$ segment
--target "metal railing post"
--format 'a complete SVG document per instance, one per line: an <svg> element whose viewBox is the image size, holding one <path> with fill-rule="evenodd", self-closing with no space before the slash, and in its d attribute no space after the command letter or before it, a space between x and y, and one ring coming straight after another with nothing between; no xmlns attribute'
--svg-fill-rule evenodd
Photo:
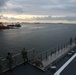
<svg viewBox="0 0 76 75"><path fill-rule="evenodd" d="M60 46L58 46L58 54L60 50Z"/></svg>
<svg viewBox="0 0 76 75"><path fill-rule="evenodd" d="M64 49L65 47L65 42L64 44Z"/></svg>
<svg viewBox="0 0 76 75"><path fill-rule="evenodd" d="M33 55L32 59L33 59L35 54L35 50L33 48Z"/></svg>
<svg viewBox="0 0 76 75"><path fill-rule="evenodd" d="M61 52L62 54L63 45L61 45Z"/></svg>
<svg viewBox="0 0 76 75"><path fill-rule="evenodd" d="M54 54L55 52L55 58L56 56L56 51L57 53L56 48L55 46Z"/></svg>
<svg viewBox="0 0 76 75"><path fill-rule="evenodd" d="M67 41L66 43L66 48L67 46Z"/></svg>
<svg viewBox="0 0 76 75"><path fill-rule="evenodd" d="M50 55L52 56L52 51L51 49Z"/></svg>
<svg viewBox="0 0 76 75"><path fill-rule="evenodd" d="M46 53L46 60L47 58L47 51Z"/></svg>
<svg viewBox="0 0 76 75"><path fill-rule="evenodd" d="M41 62L42 60L42 53L41 55Z"/></svg>

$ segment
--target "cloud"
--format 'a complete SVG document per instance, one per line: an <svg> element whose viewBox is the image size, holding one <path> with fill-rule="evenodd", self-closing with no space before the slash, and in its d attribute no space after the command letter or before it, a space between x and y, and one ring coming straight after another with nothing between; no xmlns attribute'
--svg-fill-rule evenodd
<svg viewBox="0 0 76 75"><path fill-rule="evenodd" d="M57 16L51 17L53 16L49 16L45 17L33 17L32 20L45 20L43 21L49 20L47 21L59 20L72 21L76 21L76 16Z"/></svg>
<svg viewBox="0 0 76 75"><path fill-rule="evenodd" d="M62 21L76 21L76 16L49 16L51 15L48 16L38 17L26 18L27 17L23 18L11 17L1 15L1 17L0 15L1 19L9 20L16 21L14 20L27 21L46 21L44 22L49 21L59 21L57 20Z"/></svg>
<svg viewBox="0 0 76 75"><path fill-rule="evenodd" d="M6 5L6 3L10 0L0 0L0 7L2 7Z"/></svg>
<svg viewBox="0 0 76 75"><path fill-rule="evenodd" d="M68 13L71 14L75 14L76 16L76 8L75 10L76 6L76 1L74 0L47 0L49 1L45 0L10 0L8 3L7 7L2 10L3 11L5 12L5 10L8 14L8 11L14 13L20 14L24 14L39 15L60 15L58 14L66 15L64 14L68 15ZM4 2L8 0L0 0Z"/></svg>
<svg viewBox="0 0 76 75"><path fill-rule="evenodd" d="M6 16L0 15L0 19L6 19L6 20L10 18Z"/></svg>
<svg viewBox="0 0 76 75"><path fill-rule="evenodd" d="M19 15L44 15L44 17L34 17L30 19L26 18L25 19L17 18L13 16L11 18L7 17L4 18L13 20L17 19L21 20L19 19L24 20L62 20L75 21L76 19L76 0L0 0L0 14L4 14ZM62 16L60 17L51 17L53 16ZM52 15L50 16L45 16L47 15Z"/></svg>
<svg viewBox="0 0 76 75"><path fill-rule="evenodd" d="M18 21L16 20L21 21L31 21L32 19L27 18L23 18L11 17L6 16L2 15L0 15L0 19L3 20L15 21Z"/></svg>

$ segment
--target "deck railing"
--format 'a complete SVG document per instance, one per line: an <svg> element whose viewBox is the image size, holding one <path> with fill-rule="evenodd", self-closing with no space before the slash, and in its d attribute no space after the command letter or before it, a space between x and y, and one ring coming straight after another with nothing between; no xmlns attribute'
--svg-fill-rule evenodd
<svg viewBox="0 0 76 75"><path fill-rule="evenodd" d="M71 49L71 45L70 45L69 41L66 42L57 46L53 48L51 48L37 55L35 55L35 49L34 48L29 50L27 50L28 60L36 59L40 59L41 61L48 58L49 56L53 57L52 56L54 53L55 57L57 53L61 54L63 51L64 50L65 52L65 49L63 49L69 47L69 51ZM14 59L13 67L17 67L15 66L22 64L23 62L22 54L20 52L19 54L13 55L13 61ZM4 72L8 70L9 69L9 65L7 59L5 57L3 60L2 58L2 62L3 70ZM74 39L72 43L76 42L75 41ZM52 59L54 58L50 58Z"/></svg>
<svg viewBox="0 0 76 75"><path fill-rule="evenodd" d="M20 53L12 56L14 61L13 63L13 67L17 67L15 66L22 64L23 62L22 54ZM4 72L8 70L9 70L9 64L7 59L5 58L3 59L2 60L2 64L3 70ZM30 60L34 57L35 49L33 48L34 49L27 50L28 60Z"/></svg>
<svg viewBox="0 0 76 75"><path fill-rule="evenodd" d="M44 52L41 53L37 55L34 59L40 59L42 62L45 58L47 61L47 59L50 55L52 60L53 59L52 55L54 55L56 58L56 56L64 53L65 51L66 53L65 48L68 48L68 52L70 50L73 44L75 44L75 40L73 38L72 43L71 45L69 41L68 41L55 47L49 49Z"/></svg>

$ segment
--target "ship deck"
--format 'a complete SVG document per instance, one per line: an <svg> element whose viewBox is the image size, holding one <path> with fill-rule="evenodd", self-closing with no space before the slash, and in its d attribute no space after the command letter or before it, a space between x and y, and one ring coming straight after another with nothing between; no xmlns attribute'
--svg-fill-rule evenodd
<svg viewBox="0 0 76 75"><path fill-rule="evenodd" d="M60 75L76 75L76 56L71 63L67 66L66 67L61 73Z"/></svg>
<svg viewBox="0 0 76 75"><path fill-rule="evenodd" d="M29 64L27 64L25 65L23 64L19 66L15 68L14 68L12 72L10 71L5 72L4 75L54 75L50 72L52 71L48 71L44 72Z"/></svg>
<svg viewBox="0 0 76 75"><path fill-rule="evenodd" d="M24 64L18 66L14 68L12 72L8 70L9 71L4 72L4 75L54 75L55 73L55 72L51 70L50 65L46 71L43 71L28 63L26 65ZM63 70L60 74L61 75L72 75L73 72L73 75L76 75L76 58L74 58ZM56 73L70 58L76 53L76 49L75 47L73 51L75 52L71 55L70 57L67 53L66 56L64 56L61 60L54 64L55 67L56 65ZM57 73L57 75L58 75L58 74Z"/></svg>

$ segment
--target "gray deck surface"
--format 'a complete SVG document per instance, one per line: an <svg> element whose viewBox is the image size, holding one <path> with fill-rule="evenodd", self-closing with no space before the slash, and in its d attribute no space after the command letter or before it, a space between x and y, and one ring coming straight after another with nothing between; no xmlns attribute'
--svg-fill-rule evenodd
<svg viewBox="0 0 76 75"><path fill-rule="evenodd" d="M76 75L76 56L71 63L62 71L60 75Z"/></svg>
<svg viewBox="0 0 76 75"><path fill-rule="evenodd" d="M53 75L50 70L46 72L44 72L29 64L24 65L24 64L21 65L15 68L14 69L12 72L10 71L5 72L4 75Z"/></svg>

